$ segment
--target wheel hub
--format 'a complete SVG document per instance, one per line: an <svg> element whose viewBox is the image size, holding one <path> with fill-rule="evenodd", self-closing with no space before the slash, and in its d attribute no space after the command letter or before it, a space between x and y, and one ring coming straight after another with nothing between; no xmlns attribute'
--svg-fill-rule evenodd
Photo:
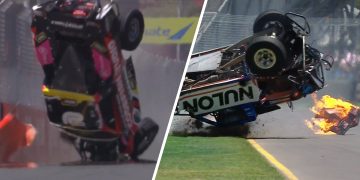
<svg viewBox="0 0 360 180"><path fill-rule="evenodd" d="M136 19L134 19L130 21L129 28L129 39L131 42L135 42L137 40L140 33L140 22Z"/></svg>
<svg viewBox="0 0 360 180"><path fill-rule="evenodd" d="M276 57L275 53L272 50L265 48L257 50L254 56L254 59L256 66L262 69L269 69L273 67L275 65L276 61Z"/></svg>
<svg viewBox="0 0 360 180"><path fill-rule="evenodd" d="M271 21L269 22L264 25L264 29L273 28L273 27L275 28L275 32L272 33L275 33L275 36L279 36L283 31L284 33L284 29L285 29L283 25L278 21Z"/></svg>

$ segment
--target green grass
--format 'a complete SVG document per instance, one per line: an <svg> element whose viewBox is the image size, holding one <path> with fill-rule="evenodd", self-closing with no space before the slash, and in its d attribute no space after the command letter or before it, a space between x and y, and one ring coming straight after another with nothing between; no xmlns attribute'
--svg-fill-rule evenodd
<svg viewBox="0 0 360 180"><path fill-rule="evenodd" d="M267 179L284 179L284 177L273 167L243 138L229 137L181 137L169 136L165 148L157 175L156 180L170 180L174 179L178 180L185 179Z"/></svg>

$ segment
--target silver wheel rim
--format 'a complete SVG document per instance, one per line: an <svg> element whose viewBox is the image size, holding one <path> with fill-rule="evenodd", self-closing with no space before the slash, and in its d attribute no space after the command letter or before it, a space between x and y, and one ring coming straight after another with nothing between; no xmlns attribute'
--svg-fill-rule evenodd
<svg viewBox="0 0 360 180"><path fill-rule="evenodd" d="M262 48L262 49L257 50L254 56L254 61L257 67L261 68L262 69L269 69L273 67L276 63L277 60L276 57L275 53L271 50L266 48Z"/></svg>

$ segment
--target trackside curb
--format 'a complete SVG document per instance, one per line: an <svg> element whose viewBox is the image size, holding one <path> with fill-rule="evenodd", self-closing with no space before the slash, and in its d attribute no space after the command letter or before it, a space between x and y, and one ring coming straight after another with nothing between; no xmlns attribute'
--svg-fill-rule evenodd
<svg viewBox="0 0 360 180"><path fill-rule="evenodd" d="M298 180L298 178L284 165L280 162L273 156L262 147L254 140L252 139L248 139L247 141L261 154L274 166L284 175L285 175L286 179L293 180Z"/></svg>

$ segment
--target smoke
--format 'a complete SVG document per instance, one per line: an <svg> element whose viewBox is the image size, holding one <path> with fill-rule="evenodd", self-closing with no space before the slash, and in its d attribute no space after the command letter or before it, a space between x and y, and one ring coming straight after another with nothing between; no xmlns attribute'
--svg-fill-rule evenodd
<svg viewBox="0 0 360 180"><path fill-rule="evenodd" d="M217 127L203 123L201 127L195 119L188 116L174 116L174 118L170 130L170 134L178 136L232 136L248 138L306 138L314 136L313 132L305 126L304 120L313 118L313 113L309 110L312 104L310 98L307 98L294 103L294 110L289 109L286 104L281 106L281 109L258 116L257 120L241 126Z"/></svg>
<svg viewBox="0 0 360 180"><path fill-rule="evenodd" d="M210 137L223 136L244 137L247 137L249 133L249 126L247 125L241 125L222 127L217 127L204 123L202 123L188 116L174 116L174 117L170 130L170 134L176 136L206 136Z"/></svg>

